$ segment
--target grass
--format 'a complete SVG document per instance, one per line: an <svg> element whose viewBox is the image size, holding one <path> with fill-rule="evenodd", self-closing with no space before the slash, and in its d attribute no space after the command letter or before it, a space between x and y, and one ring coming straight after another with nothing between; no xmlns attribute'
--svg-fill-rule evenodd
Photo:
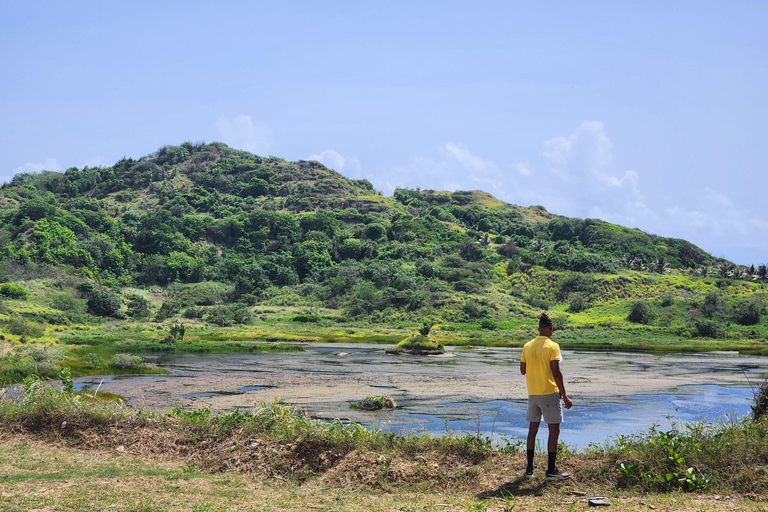
<svg viewBox="0 0 768 512"><path fill-rule="evenodd" d="M408 353L411 354L423 355L444 354L445 352L443 344L436 339L420 334L412 334L399 342L395 347L386 350L387 353L392 354Z"/></svg>
<svg viewBox="0 0 768 512"><path fill-rule="evenodd" d="M357 424L314 420L296 408L278 401L263 402L251 411L212 413L207 410L184 411L176 409L165 415L132 409L114 401L92 401L54 388L39 379L26 380L23 400L0 399L0 444L13 447L14 439L29 439L42 451L76 448L82 451L81 459L91 459L89 453L110 454L110 458L147 457L155 461L157 473L147 473L149 465L132 474L123 466L118 472L131 478L176 479L184 475L169 476L155 456L160 453L170 465L206 480L222 473L261 482L283 482L295 491L306 486L322 486L358 494L418 492L432 495L449 487L456 496L474 496L486 500L517 498L533 495L549 495L563 500L563 485L547 486L539 473L530 481L521 478L526 459L517 442L494 446L489 439L471 433L460 436L450 433L437 437L421 434L396 435ZM569 489L586 489L592 494L615 496L649 496L686 492L687 500L700 495L768 496L768 417L756 422L746 418L713 424L672 425L666 430L655 427L640 435L621 437L578 454L564 452L559 465L575 474ZM72 464L36 469L27 457L9 455L0 449L0 457L14 462L0 462L0 485L33 480L41 482L75 478ZM90 467L93 477L102 474Z"/></svg>

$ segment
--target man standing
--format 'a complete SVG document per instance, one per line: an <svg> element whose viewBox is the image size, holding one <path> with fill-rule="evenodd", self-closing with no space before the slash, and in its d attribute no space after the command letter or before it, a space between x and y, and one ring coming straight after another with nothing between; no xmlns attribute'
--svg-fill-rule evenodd
<svg viewBox="0 0 768 512"><path fill-rule="evenodd" d="M526 376L526 381L529 398L526 420L530 422L527 440L527 468L524 476L530 479L533 475L535 442L542 416L549 427L548 445L548 466L545 476L545 480L562 480L570 478L570 474L559 471L555 465L560 427L563 417L561 396L567 410L571 408L572 402L567 395L559 365L561 359L559 345L550 339L554 330L552 321L546 313L539 314L539 336L524 345L520 366L521 373Z"/></svg>

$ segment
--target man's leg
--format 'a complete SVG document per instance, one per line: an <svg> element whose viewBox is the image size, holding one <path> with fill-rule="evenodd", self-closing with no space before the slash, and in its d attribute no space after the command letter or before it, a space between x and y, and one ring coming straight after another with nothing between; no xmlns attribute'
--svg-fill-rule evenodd
<svg viewBox="0 0 768 512"><path fill-rule="evenodd" d="M539 427L540 422L529 422L529 430L527 440L527 450L535 450L535 442Z"/></svg>
<svg viewBox="0 0 768 512"><path fill-rule="evenodd" d="M560 429L559 422L554 424L548 424L549 429L548 444L548 453L557 452L558 441L559 437Z"/></svg>
<svg viewBox="0 0 768 512"><path fill-rule="evenodd" d="M550 473L554 472L556 467L555 462L556 462L557 448L560 430L559 423L548 424L549 431L548 440L548 465L547 472Z"/></svg>
<svg viewBox="0 0 768 512"><path fill-rule="evenodd" d="M540 422L529 422L529 430L527 440L527 465L526 476L529 477L533 476L535 445L536 438L540 423Z"/></svg>

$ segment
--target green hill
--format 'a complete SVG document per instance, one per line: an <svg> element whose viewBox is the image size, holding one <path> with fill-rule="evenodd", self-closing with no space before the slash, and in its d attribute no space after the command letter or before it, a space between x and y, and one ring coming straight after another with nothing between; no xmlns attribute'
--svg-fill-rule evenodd
<svg viewBox="0 0 768 512"><path fill-rule="evenodd" d="M410 327L427 318L442 325L446 340L463 343L498 343L528 339L536 311L552 310L563 342L593 346L620 341L621 347L714 348L706 339L729 340L728 347L761 352L768 333L765 315L767 266L745 267L714 257L685 240L660 237L598 220L561 217L536 206L528 208L504 203L484 192L397 189L392 197L385 197L366 180L350 180L316 162L288 162L275 157L263 158L219 144L184 144L166 147L139 159L124 158L112 166L17 175L0 189L0 332L8 340L37 339L53 341L78 330L133 325L150 329L153 322L182 321L194 328L244 326L241 331L271 325L276 332L290 327L319 332L370 326Z"/></svg>

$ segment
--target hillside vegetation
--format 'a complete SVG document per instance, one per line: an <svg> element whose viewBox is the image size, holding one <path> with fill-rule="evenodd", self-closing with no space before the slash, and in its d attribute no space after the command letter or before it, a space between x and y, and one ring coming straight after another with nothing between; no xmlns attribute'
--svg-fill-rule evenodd
<svg viewBox="0 0 768 512"><path fill-rule="evenodd" d="M703 350L726 348L768 354L768 323L765 318L767 265L744 267L710 255L685 240L666 238L597 220L560 217L536 205L530 208L507 204L481 191L396 190L392 197L383 196L365 180L350 180L316 162L291 162L235 150L220 143L183 143L135 160L127 157L111 166L17 175L0 190L0 331L3 340L91 344L96 333L114 339L179 341L178 327L168 340L166 325L185 325L188 340L236 338L332 339L334 335L394 343L425 320L439 325L441 341L453 344L516 343L531 338L535 314L543 309L553 313L560 342L568 346Z"/></svg>

